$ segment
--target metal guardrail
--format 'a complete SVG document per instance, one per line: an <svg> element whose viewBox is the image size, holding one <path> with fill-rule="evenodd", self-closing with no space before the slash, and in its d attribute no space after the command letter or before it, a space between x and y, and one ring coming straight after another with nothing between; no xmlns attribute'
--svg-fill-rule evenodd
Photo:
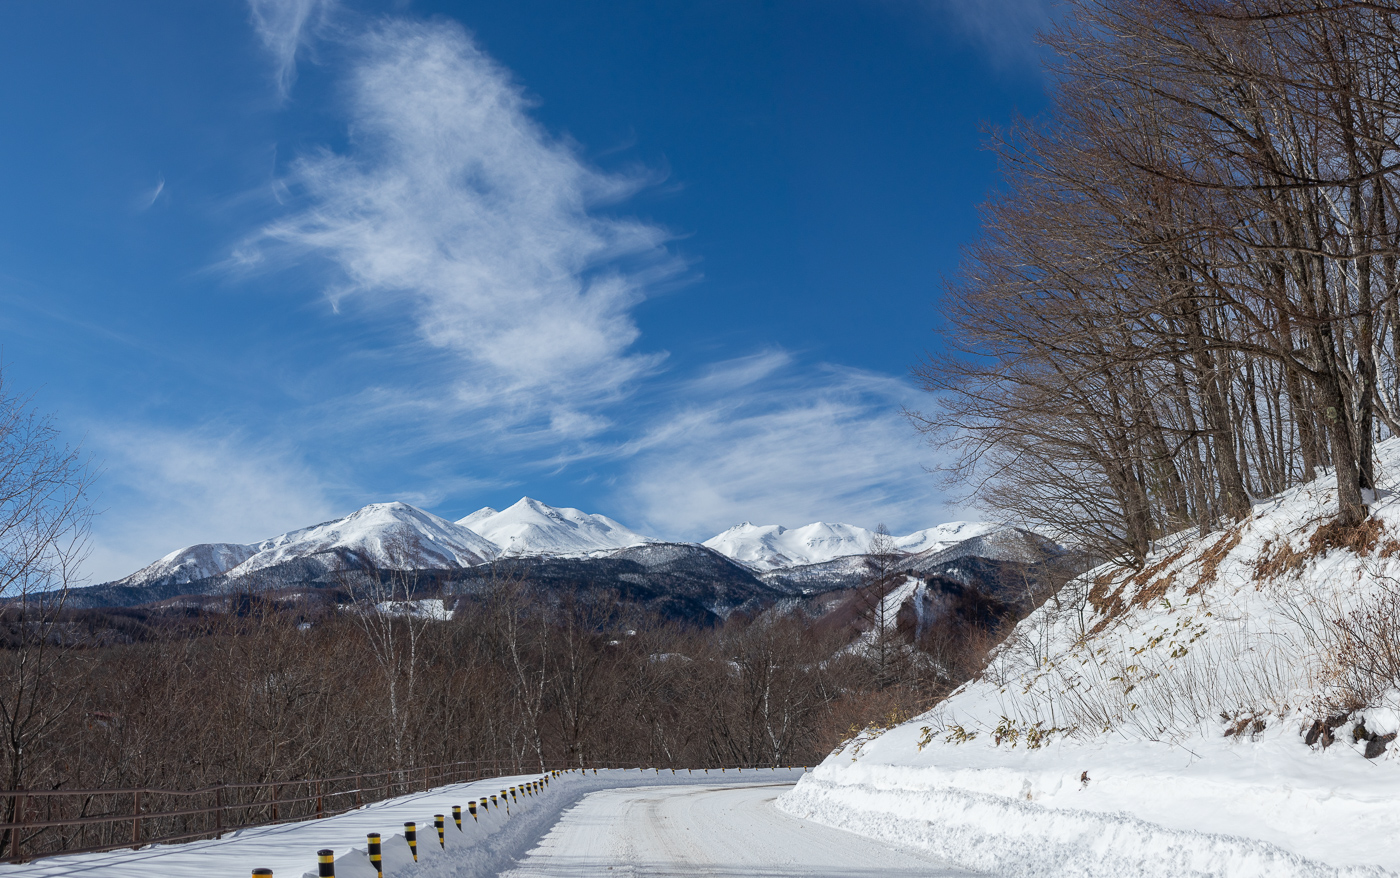
<svg viewBox="0 0 1400 878"><path fill-rule="evenodd" d="M13 863L59 854L90 852L223 835L234 830L344 813L372 802L438 786L497 775L503 766L495 761L468 761L311 779L219 784L192 790L145 788L29 790L0 791L0 829L0 857Z"/></svg>

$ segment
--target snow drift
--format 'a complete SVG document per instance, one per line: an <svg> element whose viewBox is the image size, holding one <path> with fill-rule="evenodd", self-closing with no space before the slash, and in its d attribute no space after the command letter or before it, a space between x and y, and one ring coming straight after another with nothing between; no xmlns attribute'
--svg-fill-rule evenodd
<svg viewBox="0 0 1400 878"><path fill-rule="evenodd" d="M1400 689L1400 665L1363 660L1400 641L1400 501L1389 478L1363 527L1343 532L1331 524L1336 498L1325 477L1255 505L1249 518L1223 531L1159 547L1141 571L1100 567L1073 581L1020 623L978 676L933 710L891 730L869 729L846 743L780 802L784 809L831 825L929 848L963 866L1016 876L1369 875L1400 871L1400 836L1391 829L1400 814ZM1379 447L1379 470L1400 474L1400 440Z"/></svg>

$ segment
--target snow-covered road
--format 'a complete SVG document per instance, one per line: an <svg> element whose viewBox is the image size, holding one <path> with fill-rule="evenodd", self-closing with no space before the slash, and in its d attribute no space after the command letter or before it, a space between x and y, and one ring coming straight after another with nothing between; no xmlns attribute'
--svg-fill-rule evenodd
<svg viewBox="0 0 1400 878"><path fill-rule="evenodd" d="M804 775L803 769L763 769L740 772L664 771L635 769L562 774L539 795L519 798L509 814L497 809L458 830L449 824L441 850L432 835L432 815L452 813L450 807L537 777L533 775L492 779L444 787L381 802L326 819L238 830L221 839L48 858L20 865L0 864L0 878L245 878L253 867L271 868L277 878L315 878L317 849L333 848L337 878L377 878L365 854L366 832L382 833L385 878L477 878L541 876L682 875L737 876L949 876L970 874L950 867L930 853L904 848L788 815L774 807L774 800ZM399 828L410 819L420 826L419 862L413 863Z"/></svg>
<svg viewBox="0 0 1400 878"><path fill-rule="evenodd" d="M962 876L972 874L951 867L929 854L810 823L781 813L772 805L777 796L792 788L790 783L761 783L746 786L642 787L592 792L571 808L513 870L504 873L511 878L571 878L612 874L631 876L907 876Z"/></svg>

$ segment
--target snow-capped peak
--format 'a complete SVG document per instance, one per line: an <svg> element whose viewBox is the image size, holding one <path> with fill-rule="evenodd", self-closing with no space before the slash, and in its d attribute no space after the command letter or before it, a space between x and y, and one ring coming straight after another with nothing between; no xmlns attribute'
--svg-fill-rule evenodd
<svg viewBox="0 0 1400 878"><path fill-rule="evenodd" d="M369 504L342 518L283 534L253 545L255 554L229 572L238 575L289 561L317 556L344 555L392 567L411 566L421 568L466 566L483 562L497 554L496 546L468 528L401 502Z"/></svg>
<svg viewBox="0 0 1400 878"><path fill-rule="evenodd" d="M550 554L584 554L597 551L617 549L656 541L652 538L634 532L606 516L586 513L574 508L555 508L526 496L507 509L499 511L486 507L458 521L459 525L468 527L496 545L502 554L517 555Z"/></svg>
<svg viewBox="0 0 1400 878"><path fill-rule="evenodd" d="M875 531L849 524L816 522L792 530L779 525L755 525L746 521L706 541L704 545L759 571L827 562L837 558L869 553ZM952 522L894 538L895 549L905 553L918 553L941 550L969 538L990 532L995 526L981 523Z"/></svg>

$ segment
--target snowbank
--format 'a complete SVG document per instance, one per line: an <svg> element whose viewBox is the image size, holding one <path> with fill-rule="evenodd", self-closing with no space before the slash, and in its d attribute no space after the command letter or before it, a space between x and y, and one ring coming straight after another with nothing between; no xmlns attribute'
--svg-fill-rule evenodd
<svg viewBox="0 0 1400 878"><path fill-rule="evenodd" d="M962 866L1011 876L1376 875L1400 872L1400 759L1392 733L1400 732L1400 698L1394 674L1355 674L1347 651L1374 645L1384 631L1400 629L1400 501L1387 478L1366 527L1342 533L1330 526L1336 497L1322 479L1256 505L1249 519L1230 529L1165 547L1140 572L1101 568L1083 576L1022 622L982 673L929 713L887 731L871 729L847 743L779 802L784 811L839 827L930 849ZM1380 472L1400 474L1400 441L1380 447Z"/></svg>

